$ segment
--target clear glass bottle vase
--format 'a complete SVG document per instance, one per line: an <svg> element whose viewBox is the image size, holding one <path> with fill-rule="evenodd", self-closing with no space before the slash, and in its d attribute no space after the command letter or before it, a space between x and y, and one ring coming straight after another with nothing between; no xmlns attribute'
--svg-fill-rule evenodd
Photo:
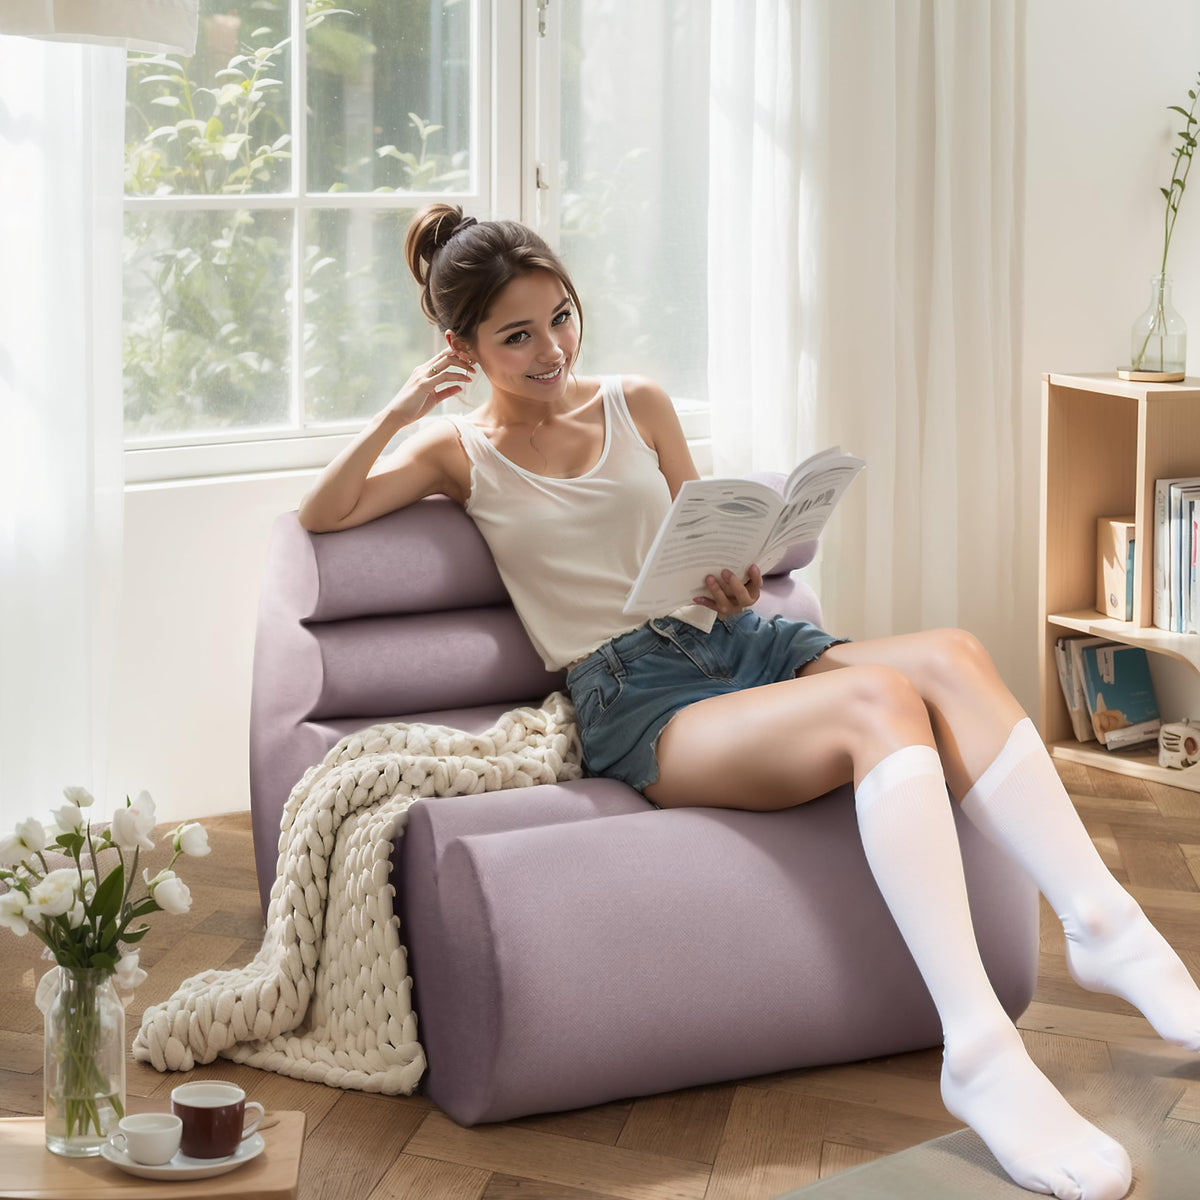
<svg viewBox="0 0 1200 1200"><path fill-rule="evenodd" d="M1184 321L1171 304L1171 276L1162 274L1151 277L1151 293L1149 305L1133 324L1131 332L1131 366L1134 371L1176 374L1182 375L1185 370L1187 329Z"/></svg>
<svg viewBox="0 0 1200 1200"><path fill-rule="evenodd" d="M78 1157L97 1155L125 1112L125 1014L110 971L95 969L70 969L59 966L53 969L38 987L38 1004L44 1014L44 1102L46 1146L59 1155Z"/></svg>

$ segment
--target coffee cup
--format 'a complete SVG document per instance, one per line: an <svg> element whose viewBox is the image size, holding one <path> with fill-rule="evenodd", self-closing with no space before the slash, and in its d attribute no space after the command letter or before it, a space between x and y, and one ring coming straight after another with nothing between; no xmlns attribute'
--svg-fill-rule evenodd
<svg viewBox="0 0 1200 1200"><path fill-rule="evenodd" d="M182 1120L181 1151L188 1157L202 1159L223 1158L234 1154L241 1142L255 1131L266 1113L261 1103L246 1100L244 1089L230 1082L205 1080L186 1083L175 1087L171 1093L171 1109ZM258 1114L250 1125L244 1124L248 1109L256 1109Z"/></svg>
<svg viewBox="0 0 1200 1200"><path fill-rule="evenodd" d="M182 1122L179 1116L168 1113L140 1113L123 1117L118 1123L118 1128L109 1138L114 1148L127 1154L134 1162L144 1165L158 1166L169 1163L181 1146Z"/></svg>

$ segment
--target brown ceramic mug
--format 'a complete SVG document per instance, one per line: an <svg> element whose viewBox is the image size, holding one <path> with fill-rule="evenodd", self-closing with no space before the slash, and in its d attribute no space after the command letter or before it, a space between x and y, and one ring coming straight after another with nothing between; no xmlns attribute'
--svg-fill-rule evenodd
<svg viewBox="0 0 1200 1200"><path fill-rule="evenodd" d="M244 1090L232 1083L221 1081L196 1081L177 1086L171 1093L171 1109L182 1121L181 1154L192 1158L205 1159L224 1158L235 1153L242 1141L257 1129L265 1113L262 1104L253 1101L247 1102ZM246 1109L257 1109L257 1116L250 1125L245 1125Z"/></svg>

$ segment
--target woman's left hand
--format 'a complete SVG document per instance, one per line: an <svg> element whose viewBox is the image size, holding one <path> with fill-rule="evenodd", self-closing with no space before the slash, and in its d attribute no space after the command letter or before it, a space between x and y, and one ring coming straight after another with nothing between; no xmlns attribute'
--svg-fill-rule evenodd
<svg viewBox="0 0 1200 1200"><path fill-rule="evenodd" d="M694 603L714 610L720 618L726 618L753 605L761 596L762 576L758 565L752 565L744 582L738 580L730 570L723 570L719 575L710 575L705 578L710 595L694 597Z"/></svg>

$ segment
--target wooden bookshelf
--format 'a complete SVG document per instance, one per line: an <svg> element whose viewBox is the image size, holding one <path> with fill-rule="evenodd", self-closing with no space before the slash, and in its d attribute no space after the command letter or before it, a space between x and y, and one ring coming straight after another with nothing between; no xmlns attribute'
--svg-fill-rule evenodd
<svg viewBox="0 0 1200 1200"><path fill-rule="evenodd" d="M1126 382L1114 374L1043 375L1039 612L1042 645L1039 661L1039 729L1054 756L1200 792L1200 764L1182 771L1158 767L1156 746L1111 753L1094 742L1076 742L1060 687L1054 655L1054 641L1068 631L1100 636L1182 660L1200 676L1200 635L1173 634L1152 626L1154 495L1156 478L1200 474L1200 378L1173 384ZM1119 516L1133 511L1135 520L1133 615L1129 622L1103 616L1095 607L1096 521L1103 516Z"/></svg>

